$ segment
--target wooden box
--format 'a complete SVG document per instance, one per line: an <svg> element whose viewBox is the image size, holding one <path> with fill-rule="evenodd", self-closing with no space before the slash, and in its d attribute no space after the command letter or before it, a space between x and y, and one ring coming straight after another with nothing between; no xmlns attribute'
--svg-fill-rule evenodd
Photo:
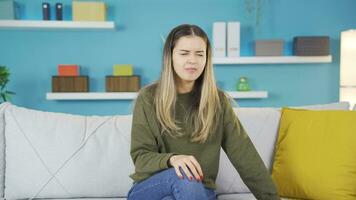
<svg viewBox="0 0 356 200"><path fill-rule="evenodd" d="M88 76L52 76L52 92L88 92L89 90L89 80Z"/></svg>
<svg viewBox="0 0 356 200"><path fill-rule="evenodd" d="M139 91L140 87L140 76L134 75L132 76L106 76L106 92L134 92Z"/></svg>

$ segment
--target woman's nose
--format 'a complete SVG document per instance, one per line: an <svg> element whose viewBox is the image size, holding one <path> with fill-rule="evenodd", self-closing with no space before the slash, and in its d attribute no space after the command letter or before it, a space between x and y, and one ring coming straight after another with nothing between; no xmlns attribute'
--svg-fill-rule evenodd
<svg viewBox="0 0 356 200"><path fill-rule="evenodd" d="M196 58L193 54L193 56L190 56L187 61L189 65L190 64L195 64L196 62Z"/></svg>

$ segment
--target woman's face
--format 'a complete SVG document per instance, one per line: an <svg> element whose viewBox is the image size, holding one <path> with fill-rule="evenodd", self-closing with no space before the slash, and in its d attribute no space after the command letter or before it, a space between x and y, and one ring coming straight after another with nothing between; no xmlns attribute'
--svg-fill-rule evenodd
<svg viewBox="0 0 356 200"><path fill-rule="evenodd" d="M174 71L176 72L178 84L194 83L194 82L202 73L205 67L206 61L206 44L204 40L200 37L196 36L184 36L177 41L172 53L173 65Z"/></svg>

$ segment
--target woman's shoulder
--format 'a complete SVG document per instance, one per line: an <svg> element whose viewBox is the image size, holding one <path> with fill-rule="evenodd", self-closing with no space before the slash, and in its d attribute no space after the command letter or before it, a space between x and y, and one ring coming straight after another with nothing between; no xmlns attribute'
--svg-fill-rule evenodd
<svg viewBox="0 0 356 200"><path fill-rule="evenodd" d="M146 101L153 102L154 96L155 96L155 92L157 87L157 83L153 82L155 83L152 83L148 85L147 85L140 89L138 96L138 98L142 98L141 99Z"/></svg>
<svg viewBox="0 0 356 200"><path fill-rule="evenodd" d="M237 102L227 93L223 90L218 88L218 92L220 103L223 108L226 108L228 106L238 106Z"/></svg>
<svg viewBox="0 0 356 200"><path fill-rule="evenodd" d="M226 100L228 97L225 91L219 88L218 89L218 93L219 99L221 102L222 104L225 100L226 102Z"/></svg>

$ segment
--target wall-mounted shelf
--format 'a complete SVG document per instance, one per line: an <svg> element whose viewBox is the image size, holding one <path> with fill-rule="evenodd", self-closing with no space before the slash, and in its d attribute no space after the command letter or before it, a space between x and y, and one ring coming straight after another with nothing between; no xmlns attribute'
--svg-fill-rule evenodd
<svg viewBox="0 0 356 200"><path fill-rule="evenodd" d="M46 99L49 100L132 100L136 98L138 93L136 92L96 92L74 93L64 93L60 92L62 93L47 93L46 95ZM266 91L250 91L246 92L232 91L227 91L227 92L231 97L236 99L263 98L267 98L268 96L268 92Z"/></svg>
<svg viewBox="0 0 356 200"><path fill-rule="evenodd" d="M0 30L30 30L45 29L50 30L54 29L59 30L114 30L115 28L115 23L111 21L97 22L99 21L55 21L35 20L0 20Z"/></svg>
<svg viewBox="0 0 356 200"><path fill-rule="evenodd" d="M257 56L235 57L213 58L213 64L219 65L228 64L282 64L284 63L289 64L316 63L331 63L332 61L332 57L333 56L330 55L326 56Z"/></svg>
<svg viewBox="0 0 356 200"><path fill-rule="evenodd" d="M263 98L267 98L268 96L268 92L266 91L248 91L244 92L240 91L226 91L228 94L229 95L235 99L250 99Z"/></svg>
<svg viewBox="0 0 356 200"><path fill-rule="evenodd" d="M67 93L61 92L59 93L47 93L46 97L48 101L49 100L131 100L136 98L138 93L136 92L79 92Z"/></svg>

